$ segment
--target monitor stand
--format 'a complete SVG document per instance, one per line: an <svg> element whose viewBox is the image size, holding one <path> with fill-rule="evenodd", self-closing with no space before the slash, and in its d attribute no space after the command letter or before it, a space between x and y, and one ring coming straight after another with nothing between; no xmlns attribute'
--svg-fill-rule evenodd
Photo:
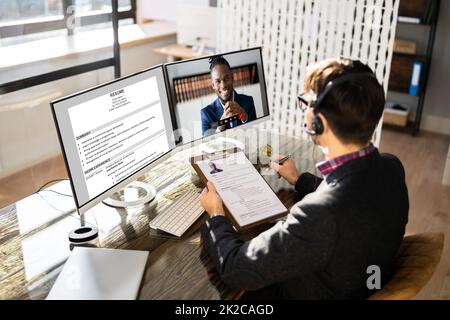
<svg viewBox="0 0 450 320"><path fill-rule="evenodd" d="M152 201L156 196L156 192L155 188L151 185L140 181L134 181L127 186L121 190L115 193L110 197L104 200L103 199L103 203L110 206L119 208L132 207L143 205Z"/></svg>

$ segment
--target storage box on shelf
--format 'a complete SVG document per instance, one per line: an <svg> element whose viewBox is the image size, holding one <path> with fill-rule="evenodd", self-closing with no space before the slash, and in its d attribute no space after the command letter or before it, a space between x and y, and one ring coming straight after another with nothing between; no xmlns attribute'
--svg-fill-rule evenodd
<svg viewBox="0 0 450 320"><path fill-rule="evenodd" d="M383 123L402 127L406 127L408 120L409 110L400 110L386 107L384 111Z"/></svg>

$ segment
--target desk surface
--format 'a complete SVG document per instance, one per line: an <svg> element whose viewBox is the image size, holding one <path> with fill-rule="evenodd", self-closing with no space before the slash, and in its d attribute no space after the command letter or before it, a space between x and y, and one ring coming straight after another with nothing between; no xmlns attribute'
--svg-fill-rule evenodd
<svg viewBox="0 0 450 320"><path fill-rule="evenodd" d="M157 198L148 205L139 208L117 209L100 204L82 216L84 224L96 226L99 230L99 242L101 247L143 250L150 252L139 294L139 299L235 299L241 294L240 290L232 290L224 285L215 271L212 262L200 241L199 227L206 219L206 213L179 239L160 233L149 228L149 223L158 213L163 211L178 195L189 189L200 190L203 186L188 162L189 155L198 153L198 146L174 154L170 159L145 174L140 180L150 182L158 191ZM67 237L71 230L80 226L80 218L75 210L73 199L48 192L43 192L30 196L10 206L0 210L0 299L45 299L70 253L69 244ZM298 139L281 136L280 141L280 153L291 153L302 171L311 170L313 164L311 156L311 143ZM275 175L266 175L265 178L286 206L290 208L296 201L293 188ZM49 188L70 194L69 182L63 182ZM268 226L261 226L244 235L243 238L250 238Z"/></svg>
<svg viewBox="0 0 450 320"><path fill-rule="evenodd" d="M184 59L189 59L196 58L204 56L211 54L211 53L205 50L202 55L196 55L192 52L192 48L182 44L172 44L174 45L170 45L153 49L154 52L168 56L173 57Z"/></svg>

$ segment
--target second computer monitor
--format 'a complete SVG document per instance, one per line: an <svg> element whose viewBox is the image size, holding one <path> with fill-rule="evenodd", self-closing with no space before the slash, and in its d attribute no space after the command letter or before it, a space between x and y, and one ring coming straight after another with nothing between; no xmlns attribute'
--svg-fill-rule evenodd
<svg viewBox="0 0 450 320"><path fill-rule="evenodd" d="M165 65L168 83L176 124L177 134L183 144L221 132L244 125L265 117L269 115L261 48L247 50L169 64Z"/></svg>

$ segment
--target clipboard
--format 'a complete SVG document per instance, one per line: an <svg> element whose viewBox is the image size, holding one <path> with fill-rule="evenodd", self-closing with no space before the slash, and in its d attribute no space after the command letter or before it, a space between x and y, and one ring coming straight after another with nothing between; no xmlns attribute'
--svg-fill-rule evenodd
<svg viewBox="0 0 450 320"><path fill-rule="evenodd" d="M197 163L200 161L208 160L212 161L225 158L229 155L235 153L242 152L244 151L236 147L234 148L228 149L213 153L207 153L200 155L194 156L190 158L190 162L193 168L205 186L208 181L207 177L205 176ZM228 208L225 202L223 204L226 217L230 220L232 224L238 232L245 231L252 228L275 220L287 215L288 209L284 206L286 210L280 213L275 214L271 216L246 225L240 225L235 218L232 212ZM276 196L275 192L273 190L264 178L261 177L269 188L274 194Z"/></svg>

